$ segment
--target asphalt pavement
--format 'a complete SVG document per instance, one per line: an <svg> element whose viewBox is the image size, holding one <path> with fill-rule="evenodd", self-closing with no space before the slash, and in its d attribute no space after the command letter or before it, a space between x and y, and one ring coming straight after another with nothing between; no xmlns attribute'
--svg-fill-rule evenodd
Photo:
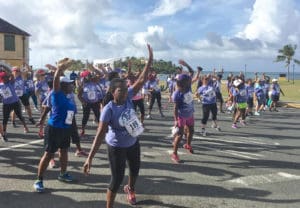
<svg viewBox="0 0 300 208"><path fill-rule="evenodd" d="M146 130L140 138L142 153L142 162L140 174L136 186L138 205L129 207L121 187L118 193L115 206L120 208L133 207L154 208L158 207L171 208L246 208L250 207L265 208L283 208L300 207L300 127L300 109L281 107L278 112L264 111L261 116L254 116L247 118L247 126L238 125L238 129L231 129L231 114L218 114L219 123L223 131L219 132L209 126L207 137L200 136L201 104L195 102L195 133L193 142L194 154L189 154L184 148L179 148L180 164L174 164L170 158L172 139L170 135L173 122L172 105L165 105L166 99L163 100L165 118L161 118L155 105L153 112L153 120L145 120ZM106 145L102 145L94 160L90 176L85 176L82 172L82 168L85 158L74 156L75 146L71 146L69 153L69 163L68 170L77 180L73 183L63 183L57 180L59 168L47 170L44 177L45 193L40 194L33 192L33 182L35 181L39 160L43 153L43 140L39 139L37 135L38 129L29 123L30 133L24 135L22 126L17 122L18 127L14 129L10 123L8 129L8 143L0 142L0 208L20 208L24 207L37 208L58 208L62 207L81 208L105 207L106 189L110 179L110 173L107 160ZM87 130L87 136L82 138L82 146L87 152L91 146L97 127L90 118ZM80 111L76 121L80 124L82 116ZM34 116L37 120L38 114L34 111ZM127 182L125 177L122 187Z"/></svg>

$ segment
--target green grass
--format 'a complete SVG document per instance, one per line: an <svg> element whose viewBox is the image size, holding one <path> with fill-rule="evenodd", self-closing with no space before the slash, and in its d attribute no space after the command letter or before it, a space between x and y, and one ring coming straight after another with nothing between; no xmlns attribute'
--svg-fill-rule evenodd
<svg viewBox="0 0 300 208"><path fill-rule="evenodd" d="M279 83L281 88L285 95L284 97L281 93L280 97L280 101L289 102L295 102L300 103L300 80L295 80L294 83L290 80L290 82L289 82L285 80L280 80ZM226 81L223 81L222 88L222 93L224 98L228 97L227 96L226 87Z"/></svg>
<svg viewBox="0 0 300 208"><path fill-rule="evenodd" d="M299 102L300 104L300 80L295 80L293 85L293 81L290 80L290 82L280 80L279 83L281 88L285 95L286 96L282 96L281 94L280 100L282 101L286 101Z"/></svg>
<svg viewBox="0 0 300 208"><path fill-rule="evenodd" d="M293 85L293 81L291 79L289 83L287 80L280 80L279 83L281 88L285 95L286 96L281 95L280 97L280 101L289 102L293 102L300 103L300 80L295 80ZM224 79L222 82L222 93L225 100L227 96L228 95L226 91L226 82ZM197 91L196 90L196 84L194 83L192 87L193 92ZM165 82L161 81L163 82L160 82L160 85L165 85Z"/></svg>

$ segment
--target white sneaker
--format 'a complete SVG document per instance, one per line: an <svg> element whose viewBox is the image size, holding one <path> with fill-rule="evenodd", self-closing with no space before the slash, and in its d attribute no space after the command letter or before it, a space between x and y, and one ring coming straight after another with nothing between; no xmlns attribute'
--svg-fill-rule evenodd
<svg viewBox="0 0 300 208"><path fill-rule="evenodd" d="M256 112L253 114L256 116L260 116L260 113Z"/></svg>
<svg viewBox="0 0 300 208"><path fill-rule="evenodd" d="M203 130L202 128L202 132L201 132L203 137L205 137L207 134L205 129Z"/></svg>
<svg viewBox="0 0 300 208"><path fill-rule="evenodd" d="M146 116L146 119L152 119L151 115L150 114Z"/></svg>

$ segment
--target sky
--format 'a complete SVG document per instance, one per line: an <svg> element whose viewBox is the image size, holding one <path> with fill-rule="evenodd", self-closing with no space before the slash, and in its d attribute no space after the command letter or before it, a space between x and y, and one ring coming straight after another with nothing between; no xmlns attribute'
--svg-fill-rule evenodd
<svg viewBox="0 0 300 208"><path fill-rule="evenodd" d="M147 51L146 44L149 43L153 48L155 59L160 60L171 61L177 65L179 59L183 59L193 67L201 66L208 71L214 68L218 70L223 67L225 71L249 71L257 72L268 71L285 71L284 64L274 62L280 48L287 44L295 44L300 47L300 0L294 0L144 0L34 0L0 0L1 17L7 21L31 34L30 39L30 64L37 68L49 63L53 64L58 60L64 57L83 60L90 60L126 57L130 56L141 57L147 57ZM300 59L300 49L296 50L295 58ZM295 70L300 70L298 65Z"/></svg>

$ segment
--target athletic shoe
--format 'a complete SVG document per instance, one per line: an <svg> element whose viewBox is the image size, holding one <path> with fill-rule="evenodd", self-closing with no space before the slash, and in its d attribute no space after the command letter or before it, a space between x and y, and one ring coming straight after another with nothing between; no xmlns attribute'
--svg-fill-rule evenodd
<svg viewBox="0 0 300 208"><path fill-rule="evenodd" d="M202 129L202 133L201 131L202 136L204 136L204 138L207 134L205 129Z"/></svg>
<svg viewBox="0 0 300 208"><path fill-rule="evenodd" d="M33 118L29 118L29 121L33 124L35 124L36 123L34 119Z"/></svg>
<svg viewBox="0 0 300 208"><path fill-rule="evenodd" d="M62 181L63 182L72 182L74 180L72 176L67 172L63 173L65 174L61 174L58 176L58 180Z"/></svg>
<svg viewBox="0 0 300 208"><path fill-rule="evenodd" d="M14 128L17 128L17 126L15 121L12 121L12 124Z"/></svg>
<svg viewBox="0 0 300 208"><path fill-rule="evenodd" d="M259 112L255 112L254 115L256 116L260 116L260 113Z"/></svg>
<svg viewBox="0 0 300 208"><path fill-rule="evenodd" d="M41 139L44 138L44 134L43 130L40 130L38 133L38 135Z"/></svg>
<svg viewBox="0 0 300 208"><path fill-rule="evenodd" d="M173 153L171 156L172 161L175 163L179 163L180 160L177 154Z"/></svg>
<svg viewBox="0 0 300 208"><path fill-rule="evenodd" d="M240 120L240 122L242 126L246 126L246 122L244 120Z"/></svg>
<svg viewBox="0 0 300 208"><path fill-rule="evenodd" d="M0 137L4 142L8 142L7 135L5 131L3 134L0 134Z"/></svg>
<svg viewBox="0 0 300 208"><path fill-rule="evenodd" d="M25 134L29 133L29 129L26 127L25 129L24 127L24 132Z"/></svg>
<svg viewBox="0 0 300 208"><path fill-rule="evenodd" d="M149 113L146 117L146 119L152 119L152 117Z"/></svg>
<svg viewBox="0 0 300 208"><path fill-rule="evenodd" d="M40 193L44 191L43 181L41 180L36 180L34 184L33 183L34 190Z"/></svg>
<svg viewBox="0 0 300 208"><path fill-rule="evenodd" d="M36 112L40 112L39 111L38 107L34 107L34 109Z"/></svg>
<svg viewBox="0 0 300 208"><path fill-rule="evenodd" d="M216 129L217 131L221 131L221 128L215 124L212 124L211 127L212 128Z"/></svg>
<svg viewBox="0 0 300 208"><path fill-rule="evenodd" d="M85 134L85 130L81 130L80 135L80 137L83 137Z"/></svg>
<svg viewBox="0 0 300 208"><path fill-rule="evenodd" d="M194 153L192 148L191 145L185 144L184 143L183 148L184 148L188 150L189 152L189 153L193 154Z"/></svg>
<svg viewBox="0 0 300 208"><path fill-rule="evenodd" d="M80 157L87 157L88 155L89 154L84 151L83 150L79 151L78 150L75 152L75 156Z"/></svg>
<svg viewBox="0 0 300 208"><path fill-rule="evenodd" d="M232 128L237 129L237 127L238 129L237 124L232 124Z"/></svg>
<svg viewBox="0 0 300 208"><path fill-rule="evenodd" d="M49 163L49 168L54 169L52 168L57 168L56 163L54 159L51 159Z"/></svg>
<svg viewBox="0 0 300 208"><path fill-rule="evenodd" d="M135 192L131 190L132 189L128 186L130 185L125 185L124 187L124 191L127 195L127 200L130 205L135 205L136 203L136 199Z"/></svg>

